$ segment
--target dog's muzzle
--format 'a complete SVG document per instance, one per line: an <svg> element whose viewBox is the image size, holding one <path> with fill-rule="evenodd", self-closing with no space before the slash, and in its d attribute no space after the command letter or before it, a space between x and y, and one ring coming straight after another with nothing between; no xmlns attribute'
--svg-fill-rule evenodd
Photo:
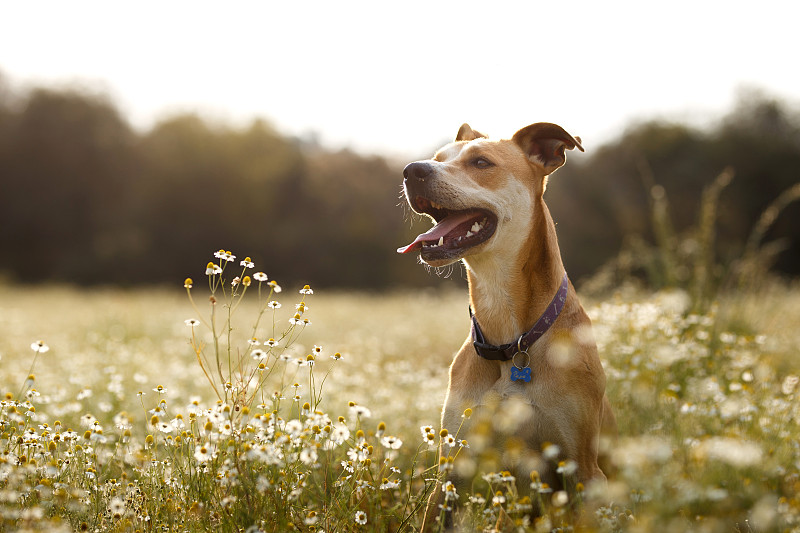
<svg viewBox="0 0 800 533"><path fill-rule="evenodd" d="M493 213L484 208L459 205L453 199L451 191L436 179L437 174L436 163L428 161L417 161L407 165L403 170L405 192L410 206L417 213L426 215L434 221L435 225L431 230L418 236L411 244L397 249L398 253L406 253L420 251L422 259L430 264L451 262L461 257L470 249L488 240L495 231L497 218Z"/></svg>

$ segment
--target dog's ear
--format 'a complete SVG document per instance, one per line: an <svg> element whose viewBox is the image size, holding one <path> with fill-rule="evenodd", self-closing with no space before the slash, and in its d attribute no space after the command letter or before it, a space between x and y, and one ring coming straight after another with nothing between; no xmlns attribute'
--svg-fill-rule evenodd
<svg viewBox="0 0 800 533"><path fill-rule="evenodd" d="M531 161L544 167L546 174L550 174L564 164L566 160L565 150L577 148L583 152L580 137L573 137L558 125L550 123L535 123L519 130L514 135L512 139L524 152Z"/></svg>
<svg viewBox="0 0 800 533"><path fill-rule="evenodd" d="M488 136L484 134L472 129L466 122L459 129L455 141L470 141L474 140L478 138L488 138Z"/></svg>

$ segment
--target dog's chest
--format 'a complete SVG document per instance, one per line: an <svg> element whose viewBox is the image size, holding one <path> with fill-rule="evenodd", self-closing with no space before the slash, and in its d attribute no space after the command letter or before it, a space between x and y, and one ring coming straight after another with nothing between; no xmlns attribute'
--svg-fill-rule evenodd
<svg viewBox="0 0 800 533"><path fill-rule="evenodd" d="M512 381L511 376L511 366L509 365L501 369L501 374L499 378L485 395L484 400L507 400L511 398L516 398L521 399L527 403L535 403L535 398L538 387L535 382Z"/></svg>

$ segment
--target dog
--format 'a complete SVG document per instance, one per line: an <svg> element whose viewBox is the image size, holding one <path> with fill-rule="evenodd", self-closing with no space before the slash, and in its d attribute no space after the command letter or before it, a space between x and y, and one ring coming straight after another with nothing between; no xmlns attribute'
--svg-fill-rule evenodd
<svg viewBox="0 0 800 533"><path fill-rule="evenodd" d="M549 464L541 457L554 451L574 472L574 483L604 482L606 477L598 462L601 435L615 435L616 421L605 391L606 379L591 332L591 324L563 267L554 223L543 198L549 175L566 163L566 150L583 150L580 140L553 123L534 123L517 131L510 139L492 140L464 123L453 142L440 149L432 159L410 163L403 169L405 198L413 211L430 218L435 224L431 230L418 236L412 243L397 250L402 254L419 253L420 260L436 268L462 261L466 268L472 324L470 335L455 356L449 370L449 383L441 418L442 430L461 439L475 428L484 427L476 442L502 447L494 454L526 476L533 470L547 470ZM428 502L422 528L429 531L441 515L452 525L453 484L438 482ZM440 446L440 465L448 466L455 451L444 444ZM483 411L483 419L467 419L468 410ZM550 466L549 478L557 483L558 477ZM458 467L450 475L457 478Z"/></svg>

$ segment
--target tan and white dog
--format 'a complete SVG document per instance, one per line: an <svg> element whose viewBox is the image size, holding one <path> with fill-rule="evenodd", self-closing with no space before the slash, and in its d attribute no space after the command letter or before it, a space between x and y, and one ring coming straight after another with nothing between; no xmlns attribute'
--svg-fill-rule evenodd
<svg viewBox="0 0 800 533"><path fill-rule="evenodd" d="M418 252L424 262L437 268L461 260L466 266L473 319L472 332L450 365L449 385L442 414L442 428L467 440L463 414L467 408L487 411L489 422L512 418L512 424L492 425L492 445L523 444L533 462L515 461L519 471L534 465L537 469L547 467L539 457L544 443L556 444L560 458L573 466L576 481L585 483L606 478L598 463L600 435L616 433L616 423L605 393L606 380L591 333L590 321L565 273L556 236L555 226L543 198L549 175L565 163L565 149L583 149L579 140L554 123L536 123L517 131L510 140L493 140L463 124L454 142L441 148L432 159L409 164L404 170L404 192L413 211L430 217L436 225L397 252ZM445 502L441 486L436 486L428 504L423 529L430 529ZM501 450L497 454L503 458L522 456ZM447 458L451 451L440 448L440 457Z"/></svg>

